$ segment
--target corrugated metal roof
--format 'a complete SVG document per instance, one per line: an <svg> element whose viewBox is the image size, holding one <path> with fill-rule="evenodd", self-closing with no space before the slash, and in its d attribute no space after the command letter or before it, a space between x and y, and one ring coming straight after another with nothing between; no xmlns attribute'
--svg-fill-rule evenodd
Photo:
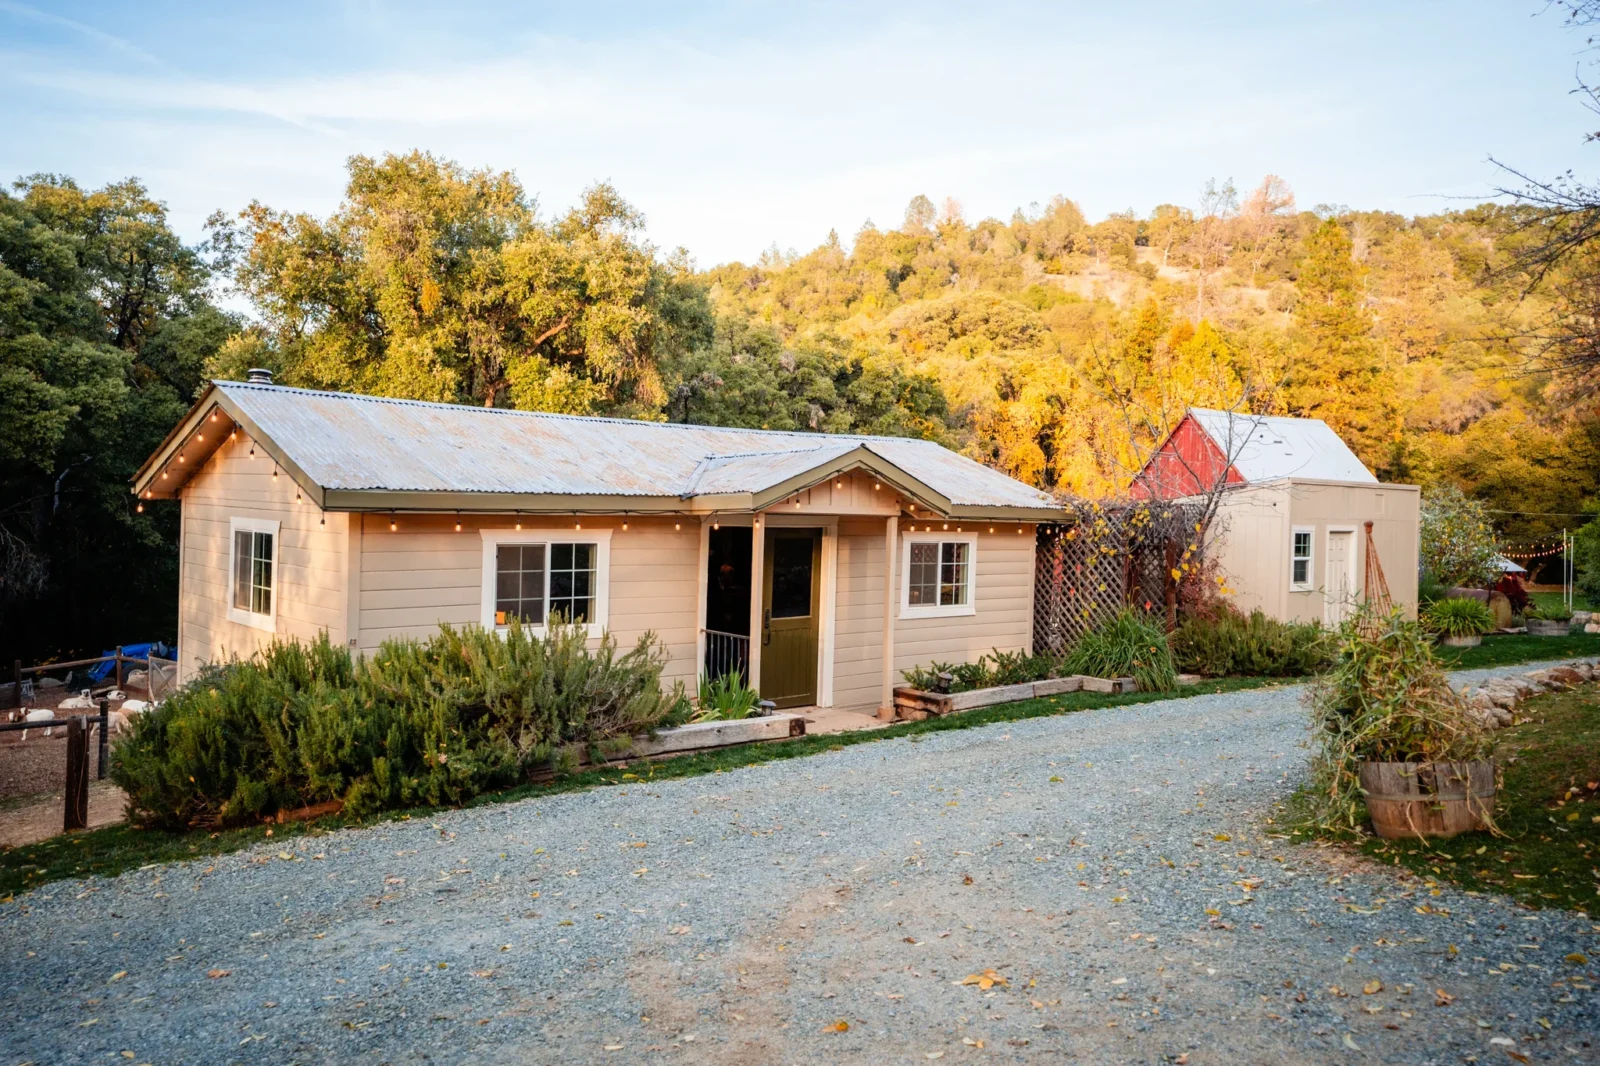
<svg viewBox="0 0 1600 1066"><path fill-rule="evenodd" d="M1287 478L1372 483L1379 482L1337 434L1322 420L1257 415L1193 408L1189 412L1248 482L1263 482Z"/></svg>
<svg viewBox="0 0 1600 1066"><path fill-rule="evenodd" d="M218 381L214 386L323 489L681 497L713 493L759 492L863 446L960 506L1057 509L1048 495L932 442L915 439L735 429L507 410Z"/></svg>

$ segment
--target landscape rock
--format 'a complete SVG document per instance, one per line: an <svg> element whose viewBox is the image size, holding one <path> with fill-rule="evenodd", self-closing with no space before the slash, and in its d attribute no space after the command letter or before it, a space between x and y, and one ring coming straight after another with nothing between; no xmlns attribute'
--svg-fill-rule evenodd
<svg viewBox="0 0 1600 1066"><path fill-rule="evenodd" d="M148 671L143 669L134 669L129 671L124 680L127 687L134 688L148 688Z"/></svg>
<svg viewBox="0 0 1600 1066"><path fill-rule="evenodd" d="M1584 625L1583 630L1586 633L1600 633L1600 622L1591 621Z"/></svg>
<svg viewBox="0 0 1600 1066"><path fill-rule="evenodd" d="M35 680L36 688L44 689L48 689L64 687L65 682L56 678L46 676Z"/></svg>
<svg viewBox="0 0 1600 1066"><path fill-rule="evenodd" d="M1572 621L1575 625L1585 625L1593 621L1593 612L1587 611L1574 611Z"/></svg>
<svg viewBox="0 0 1600 1066"><path fill-rule="evenodd" d="M1560 682L1568 687L1585 682L1589 678L1583 673L1571 666L1557 666L1546 671L1551 678Z"/></svg>

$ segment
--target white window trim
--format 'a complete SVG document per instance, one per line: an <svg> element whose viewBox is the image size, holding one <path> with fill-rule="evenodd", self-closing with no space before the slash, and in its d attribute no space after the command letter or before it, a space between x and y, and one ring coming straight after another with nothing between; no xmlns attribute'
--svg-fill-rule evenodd
<svg viewBox="0 0 1600 1066"><path fill-rule="evenodd" d="M903 534L899 575L900 585L900 619L969 616L976 614L976 600L978 549L978 537L976 533L956 532L920 532ZM910 584L909 580L911 548L914 543L965 542L969 547L969 559L967 571L967 603L963 605L911 605L910 600Z"/></svg>
<svg viewBox="0 0 1600 1066"><path fill-rule="evenodd" d="M283 545L280 533L280 521L234 516L230 520L227 581L225 588L228 621L270 632L276 632L276 614L282 591L279 575ZM237 570L237 539L237 531L262 532L273 536L273 551L271 581L271 610L265 614L239 609L232 604Z"/></svg>
<svg viewBox="0 0 1600 1066"><path fill-rule="evenodd" d="M585 530L575 529L480 529L482 540L481 624L485 630L501 633L507 632L507 626L495 624L495 610L497 578L497 548L501 545L515 545L567 543L593 543L597 547L594 618L586 624L587 634L592 637L600 636L609 623L609 557L612 529ZM524 627L535 635L544 635L548 627L541 625ZM545 613L548 619L548 600ZM547 574L549 554L547 549Z"/></svg>
<svg viewBox="0 0 1600 1066"><path fill-rule="evenodd" d="M1290 552L1290 591L1301 592L1314 592L1316 579L1315 561L1316 555L1316 526L1296 526L1291 529ZM1297 583L1294 578L1294 564L1297 558L1294 552L1294 540L1298 533L1308 533L1311 538L1310 552L1306 558L1307 566L1307 581Z"/></svg>

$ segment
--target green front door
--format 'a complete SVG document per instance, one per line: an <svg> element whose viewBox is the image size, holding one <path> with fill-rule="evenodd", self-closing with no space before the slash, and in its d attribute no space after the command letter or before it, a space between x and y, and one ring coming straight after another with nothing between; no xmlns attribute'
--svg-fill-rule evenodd
<svg viewBox="0 0 1600 1066"><path fill-rule="evenodd" d="M817 695L820 591L820 529L770 529L766 532L763 577L760 679L759 688L763 698L774 701L780 709L815 704Z"/></svg>

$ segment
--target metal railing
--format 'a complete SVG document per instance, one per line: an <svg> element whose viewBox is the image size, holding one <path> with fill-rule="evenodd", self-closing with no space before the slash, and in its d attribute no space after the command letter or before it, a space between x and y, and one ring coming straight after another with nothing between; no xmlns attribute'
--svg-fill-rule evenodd
<svg viewBox="0 0 1600 1066"><path fill-rule="evenodd" d="M709 680L735 674L742 678L748 677L749 650L749 637L745 635L707 629L703 631L705 651L704 664L704 676Z"/></svg>

